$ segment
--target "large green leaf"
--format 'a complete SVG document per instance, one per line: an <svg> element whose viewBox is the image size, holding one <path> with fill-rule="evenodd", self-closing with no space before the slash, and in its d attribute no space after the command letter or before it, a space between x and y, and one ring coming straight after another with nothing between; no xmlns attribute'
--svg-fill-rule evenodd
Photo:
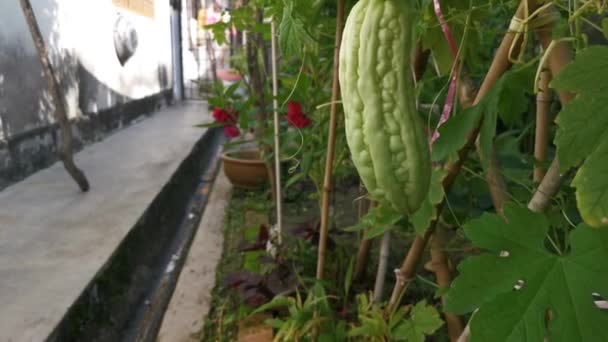
<svg viewBox="0 0 608 342"><path fill-rule="evenodd" d="M569 236L570 252L562 255L552 253L544 246L549 224L546 217L509 203L504 210L506 220L494 214L485 214L481 217L468 223L465 227L465 233L476 246L488 252L468 258L459 265L460 274L456 279L447 295L446 310L458 313L470 312L479 307L471 321L472 341L542 341L548 334L551 341L607 341L608 312L597 307L594 303L592 294L596 293L604 297L608 296L608 244L608 231L593 229L585 225L580 225ZM549 309L553 317L546 328L545 317Z"/></svg>
<svg viewBox="0 0 608 342"><path fill-rule="evenodd" d="M607 157L608 149L608 48L597 46L583 50L577 57L575 61L566 67L551 84L558 89L571 91L578 94L572 101L563 108L556 120L559 126L555 141L562 172L583 163L574 179L572 184L576 189L577 204L580 212L585 222L594 227L604 226L608 224L608 180L605 172L608 167L608 161Z"/></svg>

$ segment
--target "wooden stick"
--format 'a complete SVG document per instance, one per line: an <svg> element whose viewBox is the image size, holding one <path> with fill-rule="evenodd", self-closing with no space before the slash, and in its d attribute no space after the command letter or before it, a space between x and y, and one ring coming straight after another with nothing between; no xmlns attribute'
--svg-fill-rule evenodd
<svg viewBox="0 0 608 342"><path fill-rule="evenodd" d="M379 255L379 260L374 289L373 294L373 299L375 303L380 303L382 298L386 276L386 272L388 267L388 261L390 250L391 235L390 230L385 232L382 239L381 244Z"/></svg>
<svg viewBox="0 0 608 342"><path fill-rule="evenodd" d="M359 245L357 253L356 260L353 272L353 281L357 281L361 279L361 278L365 272L365 270L369 256L369 252L371 248L372 239L366 239L365 236L367 234L368 228L363 231ZM363 215L360 215L359 219L372 208L377 207L377 202L373 201L365 209L360 211ZM362 199L360 205L366 200Z"/></svg>
<svg viewBox="0 0 608 342"><path fill-rule="evenodd" d="M447 254L444 250L444 245L442 237L438 230L435 234L431 242L431 247L430 251L431 255L431 266L432 270L435 274L439 287L446 288L450 286L452 279L451 272L449 266L449 262ZM448 312L444 312L444 316L448 330L448 333L451 341L456 341L462 333L464 328L464 324L459 316ZM445 304L445 296L442 296L442 303Z"/></svg>
<svg viewBox="0 0 608 342"><path fill-rule="evenodd" d="M334 158L337 108L337 102L340 96L339 77L339 53L342 35L344 16L344 0L337 0L337 6L336 29L335 38L333 78L331 103L330 110L329 133L324 177L322 203L320 230L316 276L318 280L323 279L327 244L327 240L329 220L329 205L332 186L332 174Z"/></svg>
<svg viewBox="0 0 608 342"><path fill-rule="evenodd" d="M536 127L535 136L534 155L536 163L541 163L545 161L549 142L549 129L550 125L549 116L549 112L551 103L551 99L549 85L551 78L551 73L545 70L540 73L539 90L536 99L537 106L536 111ZM534 169L534 174L533 178L534 182L539 183L541 182L546 172L546 168L541 166L536 166Z"/></svg>
<svg viewBox="0 0 608 342"><path fill-rule="evenodd" d="M67 114L67 110L64 98L61 93L54 69L50 61L48 50L41 33L34 13L31 4L29 0L20 0L20 4L30 31L33 40L41 63L44 75L54 108L54 116L60 128L61 141L58 147L59 153L59 157L62 161L66 170L75 181L83 192L87 192L90 187L89 183L85 175L75 164L73 158L73 138L71 125Z"/></svg>
<svg viewBox="0 0 608 342"><path fill-rule="evenodd" d="M538 187L528 205L529 209L536 212L541 212L545 210L550 203L551 199L558 191L562 182L563 178L560 172L559 160L556 155L544 177ZM553 77L559 74L564 67L572 60L572 52L566 43L562 42L556 45L552 50L547 60L547 65ZM552 35L551 30L538 30L537 35L542 46L546 50L552 40ZM574 98L574 94L565 91L558 92L560 101L563 107L567 104Z"/></svg>

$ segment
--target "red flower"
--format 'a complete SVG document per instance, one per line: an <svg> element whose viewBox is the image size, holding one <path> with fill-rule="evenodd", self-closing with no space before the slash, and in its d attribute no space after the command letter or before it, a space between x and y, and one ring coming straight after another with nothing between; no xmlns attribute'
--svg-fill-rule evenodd
<svg viewBox="0 0 608 342"><path fill-rule="evenodd" d="M292 101L288 103L288 108L287 119L290 124L296 127L300 128L304 128L308 126L312 123L311 119L305 115L302 111L301 105L298 102Z"/></svg>
<svg viewBox="0 0 608 342"><path fill-rule="evenodd" d="M297 114L303 114L301 105L300 104L300 103L294 101L290 101L288 104L288 114L296 115Z"/></svg>
<svg viewBox="0 0 608 342"><path fill-rule="evenodd" d="M287 118L288 122L292 125L299 128L304 128L308 126L312 123L311 119L306 116L303 114L294 114L288 113Z"/></svg>
<svg viewBox="0 0 608 342"><path fill-rule="evenodd" d="M229 113L229 112L223 109L218 108L214 108L212 112L212 114L215 120L219 122L228 122L233 120L232 116Z"/></svg>
<svg viewBox="0 0 608 342"><path fill-rule="evenodd" d="M232 125L227 125L223 127L225 135L231 138L237 137L240 135L240 131L236 126Z"/></svg>

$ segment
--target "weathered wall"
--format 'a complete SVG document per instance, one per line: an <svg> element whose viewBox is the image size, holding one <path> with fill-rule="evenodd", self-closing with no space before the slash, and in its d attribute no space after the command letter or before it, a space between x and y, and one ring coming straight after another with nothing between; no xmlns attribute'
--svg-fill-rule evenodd
<svg viewBox="0 0 608 342"><path fill-rule="evenodd" d="M170 15L169 0L31 0L40 27L51 53L69 109L68 115L74 122L75 136L79 145L99 139L109 131L120 127L138 116L148 113L169 99L172 84ZM25 176L55 161L55 143L58 137L40 64L18 0L1 0L0 5L0 188ZM120 61L117 52L124 58Z"/></svg>

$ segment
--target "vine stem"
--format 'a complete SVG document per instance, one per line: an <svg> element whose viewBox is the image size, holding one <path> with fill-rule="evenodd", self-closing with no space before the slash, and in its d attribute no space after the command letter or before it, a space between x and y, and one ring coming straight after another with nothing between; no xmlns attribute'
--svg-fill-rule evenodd
<svg viewBox="0 0 608 342"><path fill-rule="evenodd" d="M78 185L81 191L86 192L90 189L89 183L83 171L76 166L73 157L73 137L72 128L68 117L65 99L61 93L54 69L50 60L48 50L44 41L33 10L29 0L20 0L20 4L33 40L40 61L42 66L44 76L54 109L54 116L60 129L61 141L58 147L59 158L61 159L66 170Z"/></svg>
<svg viewBox="0 0 608 342"><path fill-rule="evenodd" d="M332 184L332 175L335 147L337 106L337 102L340 95L339 74L339 52L341 43L343 27L345 0L337 0L337 6L336 29L335 37L334 58L332 89L332 96L330 110L329 130L323 187L322 204L317 264L316 278L319 280L323 279L326 254L329 219L329 206Z"/></svg>
<svg viewBox="0 0 608 342"><path fill-rule="evenodd" d="M395 270L396 280L392 295L386 308L387 314L393 312L403 294L405 287L412 277L430 238L434 232L439 219L435 219L431 223L424 236L417 235L412 244L402 264L401 268ZM505 35L498 48L496 54L480 88L474 99L473 104L478 104L490 90L505 71L510 67L509 56L509 50L518 50L521 44L521 37L517 38L515 32L508 31ZM447 174L442 183L444 191L447 194L451 188L465 160L467 159L469 151L474 147L480 130L481 121L468 135L467 142L458 152L458 159L454 162L448 163L445 167ZM524 2L522 1L517 10L515 16L521 18L524 13ZM436 206L437 212L437 218L439 218L445 203L445 198L441 203ZM465 88L469 87L468 82L461 82ZM527 6L532 6L532 0ZM466 93L462 92L460 93L466 96Z"/></svg>

